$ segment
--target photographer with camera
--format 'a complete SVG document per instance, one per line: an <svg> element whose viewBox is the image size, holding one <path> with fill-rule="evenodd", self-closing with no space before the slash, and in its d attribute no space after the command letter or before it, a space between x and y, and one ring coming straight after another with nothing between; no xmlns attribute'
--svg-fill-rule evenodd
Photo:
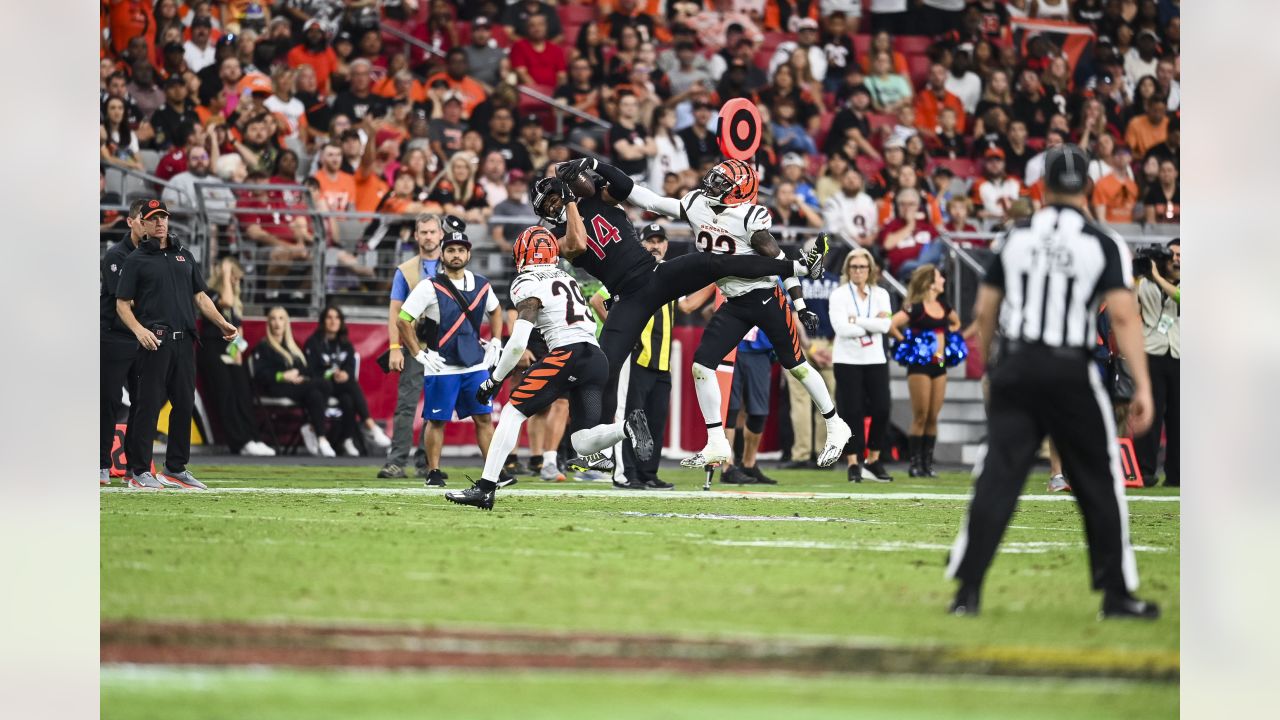
<svg viewBox="0 0 1280 720"><path fill-rule="evenodd" d="M1151 429L1146 435L1134 439L1135 451L1144 482L1148 487L1156 485L1157 460L1162 426L1166 437L1165 472L1165 487L1180 486L1179 454L1180 448L1180 287L1180 242L1176 237L1165 246L1155 245L1139 249L1135 254L1133 273L1137 283L1137 296L1140 308L1154 403L1154 417Z"/></svg>

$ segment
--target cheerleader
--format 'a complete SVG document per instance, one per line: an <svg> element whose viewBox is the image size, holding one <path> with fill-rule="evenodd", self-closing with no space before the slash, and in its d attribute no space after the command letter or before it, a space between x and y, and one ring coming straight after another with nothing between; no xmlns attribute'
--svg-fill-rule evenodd
<svg viewBox="0 0 1280 720"><path fill-rule="evenodd" d="M899 332L905 328L904 339L895 350L895 360L908 367L908 387L913 417L909 441L911 460L909 475L913 477L938 477L933 468L933 455L937 437L937 421L945 396L947 367L963 360L966 354L963 341L956 332L960 326L960 320L954 309L941 297L945 286L945 277L933 264L925 264L916 269L911 275L903 308L892 316L892 329Z"/></svg>

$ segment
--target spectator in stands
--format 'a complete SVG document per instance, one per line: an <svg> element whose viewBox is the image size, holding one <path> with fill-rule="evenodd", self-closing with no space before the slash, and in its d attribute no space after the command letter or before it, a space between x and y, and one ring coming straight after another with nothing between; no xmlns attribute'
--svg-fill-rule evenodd
<svg viewBox="0 0 1280 720"><path fill-rule="evenodd" d="M444 81L452 92L460 98L463 104L463 115L468 116L486 98L487 93L483 85L469 75L468 55L462 48L455 48L446 55L446 69L427 78L426 83L428 87L434 86L438 81Z"/></svg>
<svg viewBox="0 0 1280 720"><path fill-rule="evenodd" d="M291 144L301 141L306 123L305 117L307 109L303 102L294 95L297 71L287 68L278 68L273 75L272 80L273 94L263 100L263 107L275 116L278 121L283 121L282 139Z"/></svg>
<svg viewBox="0 0 1280 720"><path fill-rule="evenodd" d="M824 226L823 216L807 203L800 200L796 193L795 184L783 179L775 185L773 202L769 207L769 212L773 220L774 232L783 242L793 242L803 239L795 230L779 230L786 227L801 227L820 228Z"/></svg>
<svg viewBox="0 0 1280 720"><path fill-rule="evenodd" d="M827 135L824 141L823 152L829 155L840 150L851 159L862 153L876 159L880 159L880 153L872 146L869 116L871 109L871 92L866 86L861 84L852 88L847 104L835 114Z"/></svg>
<svg viewBox="0 0 1280 720"><path fill-rule="evenodd" d="M983 176L975 182L971 191L972 200L977 208L977 217L984 220L1000 221L1005 218L1013 202L1021 195L1022 185L1017 179L1007 176L1004 151L997 147L989 147L984 154Z"/></svg>
<svg viewBox="0 0 1280 720"><path fill-rule="evenodd" d="M336 52L329 44L327 33L319 20L313 18L306 21L303 25L302 42L290 50L287 55L287 62L290 67L297 68L304 65L311 67L317 79L317 93L322 96L327 96L330 91L330 77L338 68L339 64Z"/></svg>
<svg viewBox="0 0 1280 720"><path fill-rule="evenodd" d="M980 30L988 38L994 41L1001 40L1010 24L1010 15L1004 2L996 0L977 0L975 5L980 21Z"/></svg>
<svg viewBox="0 0 1280 720"><path fill-rule="evenodd" d="M819 43L819 26L816 20L806 17L798 19L795 25L796 40L785 40L777 46L768 68L770 75L774 74L780 65L792 62L796 52L801 52L806 60L813 79L821 84L825 81L828 73L827 54Z"/></svg>
<svg viewBox="0 0 1280 720"><path fill-rule="evenodd" d="M735 7L734 0L713 0L704 4L702 11L690 17L686 17L685 23L696 31L702 47L715 51L727 45L728 28L737 25L741 28L743 35L755 43L763 42L764 36L757 24L748 13L741 11Z"/></svg>
<svg viewBox="0 0 1280 720"><path fill-rule="evenodd" d="M190 30L190 38L184 45L184 59L189 69L193 72L198 73L215 62L215 47L210 41L212 22L207 18L197 17L191 21Z"/></svg>
<svg viewBox="0 0 1280 720"><path fill-rule="evenodd" d="M637 64L641 44L639 34L634 28L626 27L622 31L613 56L609 59L604 81L607 86L616 86L629 81L632 68ZM673 56L676 51L672 50Z"/></svg>
<svg viewBox="0 0 1280 720"><path fill-rule="evenodd" d="M358 431L362 433L367 444L372 448L384 450L390 446L390 439L370 415L367 400L357 380L356 351L349 338L344 315L338 307L329 304L322 312L316 329L304 344L303 349L307 360L309 376L322 379L328 395L336 400L343 414L341 435L344 439L341 446L344 455L355 457L360 455L354 443L354 437Z"/></svg>
<svg viewBox="0 0 1280 720"><path fill-rule="evenodd" d="M234 146L244 160L250 172L261 172L268 175L274 170L275 162L280 150L270 132L268 125L269 116L265 114L258 114L249 119L245 125L243 140L235 141Z"/></svg>
<svg viewBox="0 0 1280 720"><path fill-rule="evenodd" d="M335 97L332 107L333 113L347 115L354 122L361 120L368 114L377 119L386 114L388 107L386 99L372 93L372 64L364 58L358 58L349 64L350 83L348 88Z"/></svg>
<svg viewBox="0 0 1280 720"><path fill-rule="evenodd" d="M1131 148L1136 156L1145 157L1148 150L1164 142L1167 138L1169 121L1165 98L1156 96L1148 100L1144 114L1133 118L1128 124L1125 134L1125 141Z"/></svg>
<svg viewBox="0 0 1280 720"><path fill-rule="evenodd" d="M1131 94L1132 99L1125 111L1125 124L1144 113L1148 102L1157 95L1158 86L1153 76L1147 75L1139 79Z"/></svg>
<svg viewBox="0 0 1280 720"><path fill-rule="evenodd" d="M505 199L493 208L493 217L530 217L535 214L528 196L528 185L527 176L519 170L513 170L508 174ZM502 253L507 254L511 252L514 241L520 232L527 227L529 223L491 223L489 227L491 240Z"/></svg>
<svg viewBox="0 0 1280 720"><path fill-rule="evenodd" d="M910 22L911 14L908 8L908 0L870 0L868 7L870 15L870 30L877 34L906 34L912 29Z"/></svg>
<svg viewBox="0 0 1280 720"><path fill-rule="evenodd" d="M270 397L288 398L304 408L306 421L299 430L307 452L314 456L332 457L336 455L328 438L324 434L327 397L321 379L310 377L306 356L293 337L289 316L283 307L276 306L268 310L266 335L254 348L251 355L255 380L261 393Z"/></svg>
<svg viewBox="0 0 1280 720"><path fill-rule="evenodd" d="M1180 186L1178 165L1172 160L1161 160L1159 165L1158 182L1150 184L1143 199L1146 224L1178 224L1180 220Z"/></svg>
<svg viewBox="0 0 1280 720"><path fill-rule="evenodd" d="M125 103L120 97L108 97L103 109L100 130L100 151L102 160L112 165L139 171L144 169L140 158L138 140L126 119L125 110Z"/></svg>
<svg viewBox="0 0 1280 720"><path fill-rule="evenodd" d="M151 124L156 134L151 144L156 150L166 150L173 145L178 138L179 128L183 123L200 124L200 120L193 103L187 100L188 92L186 82L180 77L170 77L164 84L165 101L152 115Z"/></svg>
<svg viewBox="0 0 1280 720"><path fill-rule="evenodd" d="M1008 132L1006 140L1002 147L1005 153L1005 167L1009 175L1024 179L1024 184L1033 184L1035 180L1027 180L1028 165L1034 158L1039 157L1037 176L1043 172L1043 153L1035 154L1028 144L1028 130L1025 122L1018 120L1012 120L1008 126ZM1061 133L1055 131L1049 134L1061 137Z"/></svg>
<svg viewBox="0 0 1280 720"><path fill-rule="evenodd" d="M814 184L815 194L821 207L825 207L827 201L833 196L840 191L842 178L845 172L850 166L850 162L847 156L839 151L828 156L823 163Z"/></svg>
<svg viewBox="0 0 1280 720"><path fill-rule="evenodd" d="M783 97L778 99L774 109L774 120L772 127L774 138L774 146L778 152L787 153L798 153L806 155L818 154L817 148L812 138L796 120L796 110L794 102L788 97Z"/></svg>
<svg viewBox="0 0 1280 720"><path fill-rule="evenodd" d="M476 183L483 189L486 201L491 209L507 199L506 180L507 171L505 159L498 151L491 151L484 156Z"/></svg>
<svg viewBox="0 0 1280 720"><path fill-rule="evenodd" d="M1135 84L1144 76L1156 76L1159 58L1158 53L1159 48L1158 44L1159 38L1153 30L1146 29L1139 32L1136 39L1136 46L1129 49L1124 56L1124 70L1126 78L1129 82Z"/></svg>
<svg viewBox="0 0 1280 720"><path fill-rule="evenodd" d="M1109 171L1096 180L1092 195L1092 201L1095 218L1102 222L1113 223L1130 223L1134 221L1135 206L1138 200L1138 190L1130 164L1132 159L1131 150L1122 146L1114 149L1109 159Z"/></svg>
<svg viewBox="0 0 1280 720"><path fill-rule="evenodd" d="M1042 137L1048 129L1050 119L1057 110L1057 106L1046 92L1038 74L1034 70L1024 69L1021 74L1017 93L1014 98L1012 109L1012 117L1026 122L1028 133L1033 137Z"/></svg>
<svg viewBox="0 0 1280 720"><path fill-rule="evenodd" d="M573 60L570 66L568 82L558 87L554 92L555 99L589 116L600 117L602 109L602 97L600 83L594 78L592 63L585 57L580 57ZM571 140L579 143L590 142L588 149L595 149L601 131L598 127L569 114L564 114L563 120L566 131ZM596 27L594 24L583 27Z"/></svg>
<svg viewBox="0 0 1280 720"><path fill-rule="evenodd" d="M1176 166L1180 166L1180 119L1175 116L1169 118L1165 141L1149 149L1146 158L1155 157L1161 161L1170 160Z"/></svg>
<svg viewBox="0 0 1280 720"><path fill-rule="evenodd" d="M466 126L462 119L462 100L455 94L450 94L444 98L441 116L431 119L428 128L428 139L431 150L441 162L462 149L462 139Z"/></svg>
<svg viewBox="0 0 1280 720"><path fill-rule="evenodd" d="M657 28L653 17L640 8L638 0L618 0L614 10L607 15L604 20L604 25L608 30L607 35L610 41L617 42L620 37L622 29L626 27L631 27L637 30L642 40L651 42L657 39L655 33Z"/></svg>
<svg viewBox="0 0 1280 720"><path fill-rule="evenodd" d="M618 114L617 121L609 132L609 141L610 153L614 156L617 167L629 175L637 182L644 182L650 159L656 155L658 150L656 142L639 118L639 105L634 95L624 94L618 99Z"/></svg>
<svg viewBox="0 0 1280 720"><path fill-rule="evenodd" d="M590 74L588 79L580 83L594 87L598 87L605 79L606 60L605 53L606 42L597 23L588 22L581 26L570 58L570 72L572 76L574 62L581 60L586 61Z"/></svg>
<svg viewBox="0 0 1280 720"><path fill-rule="evenodd" d="M1110 136L1113 141L1119 138L1121 134L1117 128L1109 122L1104 104L1096 98L1085 99L1081 106L1079 127L1071 135L1072 141L1086 151L1096 150L1096 146L1102 135Z"/></svg>
<svg viewBox="0 0 1280 720"><path fill-rule="evenodd" d="M980 228L969 219L972 213L972 203L967 197L960 195L949 197L947 203L947 209L948 217L943 227L944 232L950 235L963 234L975 234L980 232ZM984 248L991 244L989 240L974 238L953 238L961 247L968 248L978 247Z"/></svg>
<svg viewBox="0 0 1280 720"><path fill-rule="evenodd" d="M340 146L332 141L322 147L320 154L320 169L313 175L320 184L320 191L332 211L344 212L353 208L357 193L354 175L342 170L343 154Z"/></svg>
<svg viewBox="0 0 1280 720"><path fill-rule="evenodd" d="M297 184L300 164L299 158L296 152L287 149L282 151L277 158L270 180L271 184Z"/></svg>
<svg viewBox="0 0 1280 720"><path fill-rule="evenodd" d="M532 172L532 161L526 148L519 141L514 132L514 115L512 110L507 108L499 108L494 111L488 124L489 132L484 144L484 153L496 151L502 154L507 163L507 167L511 169L519 169L527 173Z"/></svg>
<svg viewBox="0 0 1280 720"><path fill-rule="evenodd" d="M468 223L483 223L489 208L483 187L475 182L475 169L479 159L473 154L466 151L461 151L451 157L443 172L438 175L428 190L428 201L439 203L446 213L463 218Z"/></svg>
<svg viewBox="0 0 1280 720"><path fill-rule="evenodd" d="M939 122L936 133L928 140L929 155L939 158L957 159L968 156L967 139L960 134L956 126L957 120L957 113L952 108L943 108L939 114Z"/></svg>
<svg viewBox="0 0 1280 720"><path fill-rule="evenodd" d="M715 133L710 129L715 109L708 101L694 101L694 123L678 133L685 146L690 167L697 170L707 163L716 161L721 157Z"/></svg>
<svg viewBox="0 0 1280 720"><path fill-rule="evenodd" d="M522 84L554 87L564 83L567 77L567 60L564 50L552 42L548 42L548 23L543 15L531 15L527 20L527 35L514 43L510 52L511 64Z"/></svg>
<svg viewBox="0 0 1280 720"><path fill-rule="evenodd" d="M667 73L672 94L681 94L695 84L699 83L710 88L713 84L712 78L706 67L705 59L700 64L694 61L703 59L697 53L692 43L682 43L675 46L678 65Z"/></svg>
<svg viewBox="0 0 1280 720"><path fill-rule="evenodd" d="M1008 74L1002 70L994 70L987 78L986 86L978 103L974 115L979 118L985 118L990 108L999 106L1007 115L1012 113L1014 99L1010 86ZM975 134L982 134L985 130L985 125L975 124L974 130Z"/></svg>
<svg viewBox="0 0 1280 720"><path fill-rule="evenodd" d="M893 49L892 42L893 35L888 30L880 30L873 33L866 53L859 60L859 65L865 74L870 74L873 70L874 58L881 52L886 52L890 54L892 72L904 76L909 76L909 68L905 55Z"/></svg>
<svg viewBox="0 0 1280 720"><path fill-rule="evenodd" d="M851 36L850 19L848 14L842 10L829 11L824 5L824 25L819 41L827 66L827 71L823 82L825 91L835 92L845 80L849 70L855 68L855 47ZM856 32L857 16L852 19L852 31ZM861 11L860 3L857 7L857 12Z"/></svg>
<svg viewBox="0 0 1280 720"><path fill-rule="evenodd" d="M976 116L979 102L983 94L983 82L981 77L972 70L973 63L972 59L973 45L969 43L962 43L956 47L955 51L949 54L950 61L945 88L959 98L965 113L970 116Z"/></svg>
<svg viewBox="0 0 1280 720"><path fill-rule="evenodd" d="M676 121L676 114L673 108L660 106L654 109L650 122L653 132L653 141L657 150L650 159L646 186L652 189L661 188L666 176L670 173L682 174L690 170L689 157L684 141L674 130Z"/></svg>
<svg viewBox="0 0 1280 720"><path fill-rule="evenodd" d="M148 61L143 60L135 63L132 69L130 82L126 85L126 90L136 106L143 120L149 121L154 111L164 104L165 98L165 93L156 83L155 69Z"/></svg>
<svg viewBox="0 0 1280 720"><path fill-rule="evenodd" d="M811 133L815 132L820 121L820 108L816 102L811 90L798 84L795 68L790 64L785 64L778 67L771 85L760 91L758 104L775 108L783 97L789 98L795 106L797 121Z"/></svg>
<svg viewBox="0 0 1280 720"><path fill-rule="evenodd" d="M204 391L204 397L209 398L217 413L228 447L232 453L249 456L274 456L277 452L258 439L254 417L251 380L244 365L243 339L228 342L213 323L202 321L196 361ZM243 304L241 298L241 285L244 275L241 264L230 255L221 257L210 274L207 293L217 309L227 321L236 327L242 327Z"/></svg>
<svg viewBox="0 0 1280 720"><path fill-rule="evenodd" d="M558 44L563 34L559 16L551 6L538 0L518 0L514 2L509 2L501 20L502 24L507 27L509 34L516 38L529 39L534 33L531 20L535 17L542 17L543 24L542 37Z"/></svg>
<svg viewBox="0 0 1280 720"><path fill-rule="evenodd" d="M524 117L519 130L519 143L524 149L529 158L532 174L540 174L549 163L549 154L550 142L546 136L540 117L534 114L530 114Z"/></svg>
<svg viewBox="0 0 1280 720"><path fill-rule="evenodd" d="M480 16L473 21L471 28L471 39L469 44L461 48L465 55L470 76L485 86L492 87L497 85L503 62L506 58L506 52L493 41L491 22L488 17Z"/></svg>
<svg viewBox="0 0 1280 720"><path fill-rule="evenodd" d="M211 182L216 179L210 177L210 170L212 166L212 160L209 151L205 148L197 145L185 149L186 170L173 176L163 191L162 200L170 207L188 209L198 208L196 182Z"/></svg>
<svg viewBox="0 0 1280 720"><path fill-rule="evenodd" d="M797 153L789 153L784 155L781 164L781 180L788 181L794 184L799 198L806 203L816 208L818 204L815 192L807 173L808 162L804 156Z"/></svg>
<svg viewBox="0 0 1280 720"><path fill-rule="evenodd" d="M1162 58L1157 65L1156 78L1158 89L1158 93L1166 98L1167 110L1174 113L1178 112L1180 108L1180 82L1175 78L1177 73L1175 61L1169 58Z"/></svg>
<svg viewBox="0 0 1280 720"><path fill-rule="evenodd" d="M940 207L936 198L926 190L915 165L905 164L898 171L893 191L886 194L877 202L880 222L881 226L897 215L896 195L905 189L914 189L920 194L920 207L924 216L931 225L941 226L943 220Z"/></svg>
<svg viewBox="0 0 1280 720"><path fill-rule="evenodd" d="M958 97L947 90L946 85L949 74L946 68L940 63L934 63L930 68L928 79L925 86L917 96L914 103L915 113L915 127L928 136L936 135L940 124L939 113L944 108L950 108L956 115L956 129L961 134L965 132L966 118L962 102Z"/></svg>
<svg viewBox="0 0 1280 720"><path fill-rule="evenodd" d="M1117 144L1113 137L1107 133L1098 137L1093 147L1088 167L1088 173L1091 181L1095 183L1103 177L1113 171L1112 160Z"/></svg>
<svg viewBox="0 0 1280 720"><path fill-rule="evenodd" d="M823 219L828 230L839 237L851 246L871 246L876 238L879 225L877 208L874 201L864 190L864 180L862 174L854 167L848 167L842 176L840 192L835 194L822 205Z"/></svg>
<svg viewBox="0 0 1280 720"><path fill-rule="evenodd" d="M245 75L240 61L235 54L236 35L225 35L217 42L219 60L198 73L200 81L201 103L206 105L226 87L228 94L234 94L235 88Z"/></svg>
<svg viewBox="0 0 1280 720"><path fill-rule="evenodd" d="M912 99L912 92L910 84L904 76L893 72L890 54L882 51L873 56L871 71L864 81L871 94L873 105L878 113L894 113L902 106L910 103Z"/></svg>

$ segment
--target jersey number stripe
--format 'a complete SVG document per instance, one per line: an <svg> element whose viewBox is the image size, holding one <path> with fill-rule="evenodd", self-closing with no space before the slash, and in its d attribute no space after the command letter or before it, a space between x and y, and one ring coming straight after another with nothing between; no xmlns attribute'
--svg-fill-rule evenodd
<svg viewBox="0 0 1280 720"><path fill-rule="evenodd" d="M621 237L619 230L602 216L596 215L592 217L591 223L595 238L588 234L586 244L599 259L604 259L606 255L605 246L611 243L620 241Z"/></svg>

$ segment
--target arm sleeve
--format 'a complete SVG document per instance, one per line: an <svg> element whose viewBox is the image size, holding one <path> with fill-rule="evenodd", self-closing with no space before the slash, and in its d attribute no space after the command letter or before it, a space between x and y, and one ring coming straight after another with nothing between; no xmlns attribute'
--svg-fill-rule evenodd
<svg viewBox="0 0 1280 720"><path fill-rule="evenodd" d="M529 321L522 319L516 319L512 332L492 373L494 380L502 380L513 370L526 349L533 326Z"/></svg>
<svg viewBox="0 0 1280 720"><path fill-rule="evenodd" d="M627 199L635 187L634 181L625 173L618 168L608 163L601 162L597 164L596 171L608 184L607 190L612 198Z"/></svg>
<svg viewBox="0 0 1280 720"><path fill-rule="evenodd" d="M402 317L406 313L412 317L412 321L419 320L429 307L437 305L438 301L434 286L429 279L423 279L408 295L403 304L401 311Z"/></svg>
<svg viewBox="0 0 1280 720"><path fill-rule="evenodd" d="M661 214L674 219L682 219L683 211L680 200L659 196L651 190L640 185L634 185L626 199L630 203L642 209Z"/></svg>

